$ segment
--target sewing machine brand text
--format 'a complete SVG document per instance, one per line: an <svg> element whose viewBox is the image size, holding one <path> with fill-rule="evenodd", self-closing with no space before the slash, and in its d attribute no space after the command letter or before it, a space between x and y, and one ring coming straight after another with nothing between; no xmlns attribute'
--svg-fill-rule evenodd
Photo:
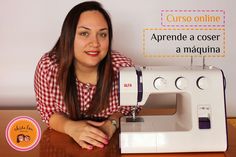
<svg viewBox="0 0 236 157"><path fill-rule="evenodd" d="M132 87L132 83L124 83L124 87Z"/></svg>

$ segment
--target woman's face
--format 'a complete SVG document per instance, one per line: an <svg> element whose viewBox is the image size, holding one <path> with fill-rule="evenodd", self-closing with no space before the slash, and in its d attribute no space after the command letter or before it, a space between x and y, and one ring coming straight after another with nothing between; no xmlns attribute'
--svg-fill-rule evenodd
<svg viewBox="0 0 236 157"><path fill-rule="evenodd" d="M109 44L109 32L107 23L105 19L102 14L98 11L86 11L81 14L77 25L74 43L75 63L76 67L83 68L97 68L100 62L106 55L108 50Z"/></svg>
<svg viewBox="0 0 236 157"><path fill-rule="evenodd" d="M30 141L30 136L25 136L24 140L27 142Z"/></svg>
<svg viewBox="0 0 236 157"><path fill-rule="evenodd" d="M23 135L19 135L18 138L18 139L20 142L24 140L24 136Z"/></svg>

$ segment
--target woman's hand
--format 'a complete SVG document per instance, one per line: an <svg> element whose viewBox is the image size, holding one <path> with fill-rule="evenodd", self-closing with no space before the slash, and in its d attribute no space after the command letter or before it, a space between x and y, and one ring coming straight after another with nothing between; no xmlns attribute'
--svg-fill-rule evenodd
<svg viewBox="0 0 236 157"><path fill-rule="evenodd" d="M112 139L111 138L115 132L116 130L116 126L113 125L110 120L106 120L105 122L104 120L104 124L98 127L104 132L104 134L105 132L108 137L108 139Z"/></svg>
<svg viewBox="0 0 236 157"><path fill-rule="evenodd" d="M104 147L104 145L108 144L109 139L112 137L116 130L116 126L113 125L109 119L105 121L102 122L98 122L86 120L74 121L70 120L64 113L55 113L50 117L49 122L49 126L53 129L60 132L67 134L71 137L83 148L89 149L93 149L94 146L102 148ZM119 121L119 118L123 115L120 113L114 113L114 114L109 117L109 118L114 120ZM119 128L119 124L117 124L118 129Z"/></svg>
<svg viewBox="0 0 236 157"><path fill-rule="evenodd" d="M85 148L90 150L93 149L93 145L94 146L102 148L107 144L111 134L112 137L113 132L110 130L108 125L106 121L102 122L98 122L86 120L83 121L69 121L65 126L65 133L72 137L82 148ZM106 134L107 132L107 136Z"/></svg>

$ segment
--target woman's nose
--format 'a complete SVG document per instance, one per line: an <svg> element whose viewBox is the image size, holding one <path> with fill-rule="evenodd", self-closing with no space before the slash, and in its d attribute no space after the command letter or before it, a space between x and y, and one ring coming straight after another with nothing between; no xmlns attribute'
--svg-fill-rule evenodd
<svg viewBox="0 0 236 157"><path fill-rule="evenodd" d="M91 40L91 45L94 47L99 47L100 45L100 43L97 36L93 36Z"/></svg>

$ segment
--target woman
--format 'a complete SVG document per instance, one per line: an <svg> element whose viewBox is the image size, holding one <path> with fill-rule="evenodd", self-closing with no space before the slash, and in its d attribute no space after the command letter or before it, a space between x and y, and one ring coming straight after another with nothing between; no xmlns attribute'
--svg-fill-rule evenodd
<svg viewBox="0 0 236 157"><path fill-rule="evenodd" d="M108 14L98 2L83 2L72 8L66 17L62 27L61 34L57 42L51 51L43 55L38 64L36 69L34 82L37 104L37 108L40 112L42 118L52 129L69 135L83 148L92 150L94 146L102 148L109 143L109 140L119 126L119 118L123 115L129 114L132 110L128 107L120 107L118 104L118 72L121 67L126 67L133 66L131 60L123 56L117 52L112 51L112 26L110 18Z"/></svg>

